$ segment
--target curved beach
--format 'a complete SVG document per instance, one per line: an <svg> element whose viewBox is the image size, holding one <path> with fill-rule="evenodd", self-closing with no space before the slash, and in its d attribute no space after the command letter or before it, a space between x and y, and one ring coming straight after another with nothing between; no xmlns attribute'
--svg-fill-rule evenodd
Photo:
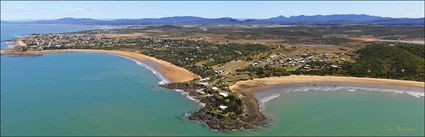
<svg viewBox="0 0 425 137"><path fill-rule="evenodd" d="M406 87L425 88L425 82L412 81L402 80L387 79L373 78L353 77L331 76L319 76L297 75L290 75L292 76L275 77L261 78L250 80L244 81L240 81L229 88L235 91L249 92L251 93L268 87L281 85L304 84L315 84L324 82L338 84L355 84L360 85L364 84L371 85L381 85Z"/></svg>
<svg viewBox="0 0 425 137"><path fill-rule="evenodd" d="M256 92L267 91L267 89L278 87L279 88L284 87L288 87L293 85L302 86L313 86L317 84L338 85L351 85L360 87L365 86L390 89L395 88L398 90L405 90L409 91L415 88L415 92L407 93L417 97L424 97L424 91L425 83L416 81L396 80L389 79L369 78L351 77L329 76L318 76L296 75L292 75L290 76L274 77L262 78L258 78L251 80L244 81L240 81L230 87L231 90L240 93L244 96L241 98L246 106L246 113L250 114L255 120L260 121L266 119L261 110L261 103L258 98L253 94Z"/></svg>
<svg viewBox="0 0 425 137"><path fill-rule="evenodd" d="M108 50L99 50L79 49L72 49L67 51L88 52L106 53L118 55L126 57L133 59L142 63L148 67L160 73L159 75L163 76L167 81L168 82L173 82L171 83L180 82L185 82L190 81L197 78L201 77L181 67L175 65L168 62L138 53L128 51Z"/></svg>

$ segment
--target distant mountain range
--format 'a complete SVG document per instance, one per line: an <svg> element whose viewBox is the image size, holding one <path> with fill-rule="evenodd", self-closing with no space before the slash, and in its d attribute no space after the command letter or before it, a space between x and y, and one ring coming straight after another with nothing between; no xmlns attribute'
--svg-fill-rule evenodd
<svg viewBox="0 0 425 137"><path fill-rule="evenodd" d="M227 17L221 18L207 18L191 16L181 16L158 18L127 19L102 20L98 19L86 18L65 18L50 20L24 21L19 22L7 21L2 21L2 23L28 23L51 24L78 24L101 25L187 25L202 25L225 24L271 24L294 25L343 25L348 24L371 25L425 25L425 18L393 18L387 17L373 16L362 14L338 14L336 15L323 15L305 16L305 15L285 17L286 16L281 16L265 19L249 19L241 20Z"/></svg>

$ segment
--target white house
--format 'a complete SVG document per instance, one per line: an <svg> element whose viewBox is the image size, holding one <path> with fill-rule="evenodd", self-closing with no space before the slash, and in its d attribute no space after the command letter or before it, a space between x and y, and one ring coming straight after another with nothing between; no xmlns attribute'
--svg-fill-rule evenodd
<svg viewBox="0 0 425 137"><path fill-rule="evenodd" d="M333 68L337 68L339 66L335 65L329 65Z"/></svg>
<svg viewBox="0 0 425 137"><path fill-rule="evenodd" d="M228 93L226 92L221 92L218 94L224 97L228 97Z"/></svg>
<svg viewBox="0 0 425 137"><path fill-rule="evenodd" d="M210 84L206 82L200 82L199 84L204 86L208 86Z"/></svg>
<svg viewBox="0 0 425 137"><path fill-rule="evenodd" d="M201 81L207 81L211 79L208 77L204 78L202 78Z"/></svg>
<svg viewBox="0 0 425 137"><path fill-rule="evenodd" d="M228 106L220 105L219 107L221 110L225 110L227 107Z"/></svg>

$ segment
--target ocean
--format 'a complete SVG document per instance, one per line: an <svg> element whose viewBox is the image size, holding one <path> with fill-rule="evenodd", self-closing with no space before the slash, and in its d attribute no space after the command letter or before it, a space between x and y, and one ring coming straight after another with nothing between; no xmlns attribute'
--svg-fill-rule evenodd
<svg viewBox="0 0 425 137"><path fill-rule="evenodd" d="M329 91L318 88L305 92L291 92L286 88L271 89L264 92L267 101L262 108L264 113L270 120L270 124L256 131L230 131L224 132L211 130L201 123L185 119L185 115L196 110L199 104L172 90L160 88L158 84L161 80L148 69L128 59L112 55L97 53L76 53L58 53L39 56L21 57L11 55L1 56L1 135L24 135L28 136L59 135L73 136L78 135L190 135L198 136L203 135L319 135L424 135L424 98L401 94L374 92L359 89L354 92L350 89L345 88ZM52 25L1 25L1 48L8 47L4 40L16 38L26 34L38 33L63 32L102 28L97 26Z"/></svg>

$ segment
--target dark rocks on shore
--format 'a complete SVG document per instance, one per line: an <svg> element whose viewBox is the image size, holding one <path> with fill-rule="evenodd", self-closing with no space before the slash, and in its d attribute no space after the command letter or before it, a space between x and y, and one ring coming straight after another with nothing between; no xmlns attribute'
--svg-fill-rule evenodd
<svg viewBox="0 0 425 137"><path fill-rule="evenodd" d="M212 129L221 130L225 130L230 131L244 129L254 129L264 124L264 120L266 119L257 108L258 106L253 107L253 105L257 105L255 98L249 98L250 96L242 98L245 106L246 110L245 114L238 116L234 118L225 117L221 115L215 114L210 112L210 108L215 104L219 103L221 101L211 96L206 96L202 93L196 92L196 90L204 88L202 85L199 85L188 82L189 83L174 83L163 85L161 86L170 89L180 89L187 93L196 99L205 104L202 108L192 113L187 117L189 120L200 121L204 122L206 125Z"/></svg>

